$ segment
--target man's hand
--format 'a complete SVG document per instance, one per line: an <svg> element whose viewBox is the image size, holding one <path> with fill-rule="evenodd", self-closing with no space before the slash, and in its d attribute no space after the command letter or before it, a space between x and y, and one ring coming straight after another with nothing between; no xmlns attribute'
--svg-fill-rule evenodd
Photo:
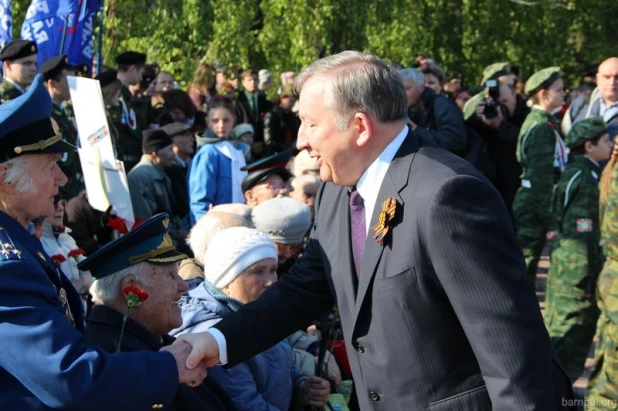
<svg viewBox="0 0 618 411"><path fill-rule="evenodd" d="M558 230L554 230L546 233L546 238L548 241L552 241L556 239L557 238L559 233Z"/></svg>
<svg viewBox="0 0 618 411"><path fill-rule="evenodd" d="M486 106L486 101L481 101L478 105L476 110L476 114L482 121L485 125L493 129L498 129L502 123L504 118L501 108L497 108L497 116L491 119L489 119L483 114Z"/></svg>
<svg viewBox="0 0 618 411"><path fill-rule="evenodd" d="M175 343L172 345L164 347L159 351L169 351L175 358L178 370L180 383L185 383L193 387L200 385L207 375L206 366L205 364L201 364L193 369L187 369L186 364L187 358L191 352L191 346L186 343Z"/></svg>
<svg viewBox="0 0 618 411"><path fill-rule="evenodd" d="M301 383L300 388L299 386L302 406L323 407L327 404L330 392L330 384L324 379L315 376L309 378Z"/></svg>
<svg viewBox="0 0 618 411"><path fill-rule="evenodd" d="M204 333L184 334L179 336L176 340L173 345L184 343L191 345L191 351L186 360L186 367L191 370L201 362L207 367L211 367L215 365L219 364L219 347L214 337L209 332L202 332Z"/></svg>

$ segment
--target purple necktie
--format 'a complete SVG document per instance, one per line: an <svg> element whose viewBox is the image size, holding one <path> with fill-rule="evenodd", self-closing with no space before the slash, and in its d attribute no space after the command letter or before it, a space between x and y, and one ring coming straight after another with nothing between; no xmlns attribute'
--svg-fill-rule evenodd
<svg viewBox="0 0 618 411"><path fill-rule="evenodd" d="M360 276L361 268L367 234L366 235L365 218L365 213L363 199L356 189L350 193L350 216L351 232L352 248L355 270L358 278Z"/></svg>

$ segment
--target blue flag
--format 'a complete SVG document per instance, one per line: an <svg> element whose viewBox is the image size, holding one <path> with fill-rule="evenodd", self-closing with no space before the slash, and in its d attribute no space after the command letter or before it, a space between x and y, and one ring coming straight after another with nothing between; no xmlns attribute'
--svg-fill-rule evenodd
<svg viewBox="0 0 618 411"><path fill-rule="evenodd" d="M12 40L12 19L11 0L0 0L0 49Z"/></svg>
<svg viewBox="0 0 618 411"><path fill-rule="evenodd" d="M33 0L27 12L21 31L21 38L36 41L38 48L38 64L41 64L50 58L63 54L68 55L70 64L85 64L92 65L93 45L93 28L95 16L99 9L99 0Z"/></svg>

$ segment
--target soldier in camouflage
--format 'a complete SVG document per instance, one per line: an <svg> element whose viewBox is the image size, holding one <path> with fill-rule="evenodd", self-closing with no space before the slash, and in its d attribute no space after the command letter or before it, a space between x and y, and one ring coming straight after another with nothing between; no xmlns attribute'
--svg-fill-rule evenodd
<svg viewBox="0 0 618 411"><path fill-rule="evenodd" d="M532 97L534 105L521 128L516 151L517 158L523 169L521 186L516 193L512 208L516 227L516 239L523 252L526 263L526 275L531 287L535 287L537 265L547 238L553 240L554 234L550 234L553 219L550 210L553 189L567 162L566 148L560 134L557 121L551 113L562 105L564 98L563 81L560 77L560 68L550 67L535 73L526 83L526 94Z"/></svg>
<svg viewBox="0 0 618 411"><path fill-rule="evenodd" d="M77 131L73 122L69 119L64 110L62 104L71 99L67 77L74 74L69 68L67 55L61 55L50 59L44 62L38 72L43 74L47 89L50 94L52 101L52 111L51 116L55 120L64 139L75 146L77 141ZM68 179L67 183L59 188L63 198L68 200L80 194L85 188L83 176L79 156L77 152L71 152L64 156L59 163L60 167Z"/></svg>
<svg viewBox="0 0 618 411"><path fill-rule="evenodd" d="M25 40L17 40L9 43L0 51L0 58L4 75L3 81L0 84L0 104L4 103L22 95L32 83L36 74L37 62L37 46L33 41Z"/></svg>
<svg viewBox="0 0 618 411"><path fill-rule="evenodd" d="M122 147L118 147L118 152L123 154L120 159L124 162L127 173L140 161L142 154L142 130L148 128L144 121L148 117L141 112L145 109L141 101L135 101L128 87L130 85L135 85L141 82L143 73L145 68L146 55L138 52L128 51L117 56L115 61L118 65L117 79L122 83L120 103L120 107L122 111L121 118L121 127L118 129L121 135L119 143Z"/></svg>
<svg viewBox="0 0 618 411"><path fill-rule="evenodd" d="M612 148L604 121L601 117L592 117L576 124L565 138L565 143L570 151L569 161L557 184L552 201L552 213L555 220L558 236L553 245L546 292L544 320L558 358L572 381L576 381L582 373L595 331L599 313L595 296L598 275L602 268L603 258L600 243L599 210L599 195L598 182L601 171L599 163L608 159Z"/></svg>
<svg viewBox="0 0 618 411"><path fill-rule="evenodd" d="M586 397L587 411L613 411L618 409L618 167L614 167L618 156L618 143L614 148L609 162L603 170L600 187L601 242L606 259L598 279L597 290L597 302L601 313L598 320L596 333L598 341L595 351L595 359L588 385Z"/></svg>

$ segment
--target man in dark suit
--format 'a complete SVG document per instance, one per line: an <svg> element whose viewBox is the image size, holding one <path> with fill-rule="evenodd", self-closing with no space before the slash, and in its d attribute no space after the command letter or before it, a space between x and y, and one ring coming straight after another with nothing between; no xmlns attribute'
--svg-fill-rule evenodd
<svg viewBox="0 0 618 411"><path fill-rule="evenodd" d="M349 51L314 62L299 75L296 86L300 92L300 119L298 149L307 149L321 167L320 176L326 183L320 188L316 202L316 218L307 248L291 271L253 303L216 325L209 333L182 336L193 348L188 367L204 357L209 364L220 362L232 366L271 345L295 328L302 328L320 315L336 298L360 407L369 410L556 410L572 397L570 383L560 366L556 364L534 292L526 283L524 259L516 244L508 213L497 191L476 169L460 158L421 139L406 127L406 93L395 69L373 55Z"/></svg>
<svg viewBox="0 0 618 411"><path fill-rule="evenodd" d="M272 102L268 101L265 95L258 90L258 73L253 69L247 69L240 74L242 90L238 92L235 108L235 120L236 124L240 124L247 123L252 125L255 131L254 142L252 146L254 156L258 158L264 155L270 154L264 145L264 117L273 107Z"/></svg>

